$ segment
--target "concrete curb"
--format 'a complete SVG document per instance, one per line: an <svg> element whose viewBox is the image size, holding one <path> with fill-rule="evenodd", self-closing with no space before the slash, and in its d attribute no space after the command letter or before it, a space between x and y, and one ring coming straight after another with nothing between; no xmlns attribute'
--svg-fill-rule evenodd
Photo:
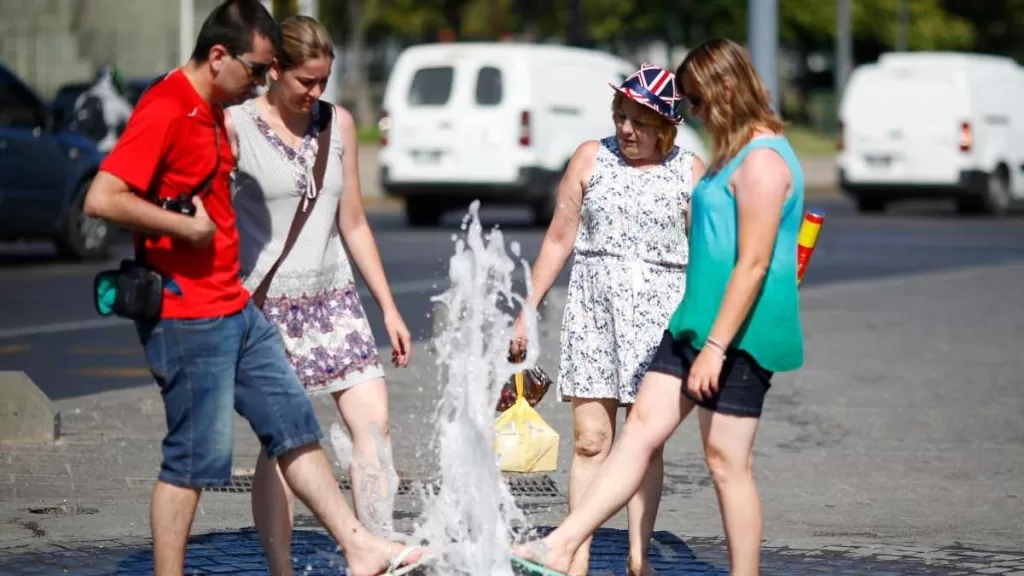
<svg viewBox="0 0 1024 576"><path fill-rule="evenodd" d="M24 371L2 371L0 375L0 442L23 443L53 443L60 436L61 416L59 411L55 411L49 398Z"/></svg>

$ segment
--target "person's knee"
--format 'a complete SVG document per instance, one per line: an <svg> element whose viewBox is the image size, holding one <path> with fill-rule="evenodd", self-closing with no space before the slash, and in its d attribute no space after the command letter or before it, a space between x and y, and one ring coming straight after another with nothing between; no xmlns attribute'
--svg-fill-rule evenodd
<svg viewBox="0 0 1024 576"><path fill-rule="evenodd" d="M659 461L663 461L663 453L664 449L663 445L656 447L652 452L650 459L652 462Z"/></svg>
<svg viewBox="0 0 1024 576"><path fill-rule="evenodd" d="M389 446L391 438L387 393L384 380L378 380L359 384L351 389L339 392L334 395L336 405L352 437L352 442L357 449L376 449L381 440Z"/></svg>
<svg viewBox="0 0 1024 576"><path fill-rule="evenodd" d="M748 455L739 453L735 450L730 450L709 442L705 450L705 461L713 481L719 486L748 481L752 479L752 464Z"/></svg>
<svg viewBox="0 0 1024 576"><path fill-rule="evenodd" d="M287 473L288 469L295 463L313 456L318 452L322 452L322 446L317 442L313 442L304 444L288 449L276 457L278 464L283 475Z"/></svg>
<svg viewBox="0 0 1024 576"><path fill-rule="evenodd" d="M372 441L376 445L377 442L382 441L390 444L391 438L389 421L386 414L381 414L370 419L367 423L363 425L362 435L366 435L368 440Z"/></svg>
<svg viewBox="0 0 1024 576"><path fill-rule="evenodd" d="M226 482L231 476L231 469L233 458L233 438L231 434L212 434L206 443L204 448L196 451L193 455L193 474L202 478L210 480L222 480Z"/></svg>
<svg viewBox="0 0 1024 576"><path fill-rule="evenodd" d="M667 439L662 430L642 407L634 407L627 415L623 430L623 441L628 443L633 451L639 454L649 454L651 459L661 456L665 440Z"/></svg>
<svg viewBox="0 0 1024 576"><path fill-rule="evenodd" d="M610 450L612 442L612 432L609 428L602 426L597 426L591 427L578 425L575 427L574 444L575 454L585 458L591 458L600 457L606 455Z"/></svg>

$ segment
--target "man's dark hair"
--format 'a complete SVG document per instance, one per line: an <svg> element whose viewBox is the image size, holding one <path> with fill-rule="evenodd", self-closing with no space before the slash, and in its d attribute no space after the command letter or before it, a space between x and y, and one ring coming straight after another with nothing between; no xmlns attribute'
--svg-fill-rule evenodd
<svg viewBox="0 0 1024 576"><path fill-rule="evenodd" d="M238 56L252 50L253 35L261 36L270 40L276 53L281 47L281 35L280 26L259 0L226 0L211 12L204 22L198 35L192 56L195 61L201 63L207 60L210 48L218 44L223 45L232 56Z"/></svg>

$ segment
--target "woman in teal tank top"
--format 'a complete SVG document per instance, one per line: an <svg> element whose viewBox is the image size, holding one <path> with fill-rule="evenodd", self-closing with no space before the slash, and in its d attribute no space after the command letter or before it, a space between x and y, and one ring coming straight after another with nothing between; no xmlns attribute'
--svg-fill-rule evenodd
<svg viewBox="0 0 1024 576"><path fill-rule="evenodd" d="M743 46L719 38L692 49L676 72L681 94L713 138L713 158L706 174L694 188L691 203L690 257L684 298L673 315L645 376L622 434L578 506L538 547L528 544L516 549L513 562L536 574L563 574L576 547L622 507L639 488L650 460L694 407L699 407L699 422L709 470L715 485L726 533L732 576L758 575L762 519L759 499L752 472L753 444L763 404L773 372L795 370L804 363L796 273L797 237L803 214L803 174L797 156L782 133L783 123L770 106L769 95Z"/></svg>

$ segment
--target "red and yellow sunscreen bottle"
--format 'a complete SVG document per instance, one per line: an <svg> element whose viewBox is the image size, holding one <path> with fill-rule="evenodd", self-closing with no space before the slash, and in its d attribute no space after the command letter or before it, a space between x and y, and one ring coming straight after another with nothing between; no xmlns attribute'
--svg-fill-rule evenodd
<svg viewBox="0 0 1024 576"><path fill-rule="evenodd" d="M797 258L797 275L798 285L801 284L808 264L813 254L824 219L824 213L819 210L813 209L805 212L804 218L798 235Z"/></svg>

